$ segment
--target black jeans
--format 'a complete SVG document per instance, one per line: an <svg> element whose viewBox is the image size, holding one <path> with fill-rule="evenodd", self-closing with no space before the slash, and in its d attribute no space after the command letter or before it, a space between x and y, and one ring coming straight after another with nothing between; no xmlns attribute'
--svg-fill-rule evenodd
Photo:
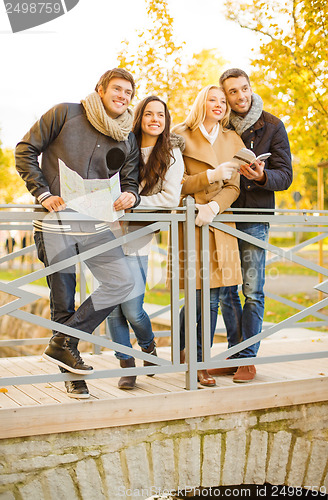
<svg viewBox="0 0 328 500"><path fill-rule="evenodd" d="M112 250L108 250L87 259L85 263L99 283L98 288L75 310L76 273L75 265L67 267L46 277L50 291L50 298L51 320L78 329L87 333L92 333L97 326L105 319L110 312L128 296L135 284L121 247L117 247ZM58 263L66 259L99 246L115 239L112 231L108 230L98 234L84 234L80 235L64 234L56 234L36 231L34 236L39 258L46 266ZM77 346L76 338L69 338ZM59 334L55 330L54 335Z"/></svg>

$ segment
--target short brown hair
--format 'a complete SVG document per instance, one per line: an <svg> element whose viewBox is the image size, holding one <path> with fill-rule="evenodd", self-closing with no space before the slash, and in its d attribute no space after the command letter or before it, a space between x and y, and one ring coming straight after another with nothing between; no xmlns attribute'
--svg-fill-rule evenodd
<svg viewBox="0 0 328 500"><path fill-rule="evenodd" d="M219 82L222 87L224 82L224 81L228 79L229 78L233 78L244 77L246 78L249 85L250 85L250 81L249 77L246 72L241 69L237 68L233 68L226 70L220 77Z"/></svg>
<svg viewBox="0 0 328 500"><path fill-rule="evenodd" d="M113 69L106 71L100 78L97 84L96 85L95 90L97 93L100 85L103 87L104 92L106 92L109 83L111 79L116 78L121 78L126 80L130 82L132 86L132 92L131 99L134 97L136 88L135 87L135 82L133 77L132 74L123 68L113 68Z"/></svg>

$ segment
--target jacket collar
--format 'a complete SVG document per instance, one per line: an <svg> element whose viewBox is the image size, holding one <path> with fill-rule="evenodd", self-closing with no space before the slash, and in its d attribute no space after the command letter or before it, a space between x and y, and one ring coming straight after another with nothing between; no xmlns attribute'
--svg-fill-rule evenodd
<svg viewBox="0 0 328 500"><path fill-rule="evenodd" d="M218 161L220 156L220 150L222 146L221 140L223 132L221 127L220 127L218 135L215 142L214 142L213 146L207 141L201 132L199 128L193 131L189 129L185 130L183 134L186 138L186 146L183 155L208 164L214 168L218 165Z"/></svg>

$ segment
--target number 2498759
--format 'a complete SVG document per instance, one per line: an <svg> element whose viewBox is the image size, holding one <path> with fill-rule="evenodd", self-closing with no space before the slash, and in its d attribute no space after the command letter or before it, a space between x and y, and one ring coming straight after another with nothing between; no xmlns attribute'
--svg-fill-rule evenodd
<svg viewBox="0 0 328 500"><path fill-rule="evenodd" d="M62 4L59 2L54 3L48 2L34 2L30 3L24 2L9 2L5 4L6 12L9 14L15 13L26 14L42 14L40 13L54 14L52 13L59 14L62 10Z"/></svg>

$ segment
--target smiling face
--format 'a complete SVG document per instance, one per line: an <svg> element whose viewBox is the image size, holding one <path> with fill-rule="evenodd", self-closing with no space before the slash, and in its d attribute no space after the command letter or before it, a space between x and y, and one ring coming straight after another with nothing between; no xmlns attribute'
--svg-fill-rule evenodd
<svg viewBox="0 0 328 500"><path fill-rule="evenodd" d="M245 116L248 112L251 106L252 102L252 90L246 78L242 76L235 78L234 77L228 78L223 82L223 87L232 110L236 113L241 116Z"/></svg>
<svg viewBox="0 0 328 500"><path fill-rule="evenodd" d="M98 89L98 93L100 96L107 114L114 119L123 114L126 110L130 104L133 92L132 85L129 81L121 78L112 78L109 82L105 92L101 84Z"/></svg>
<svg viewBox="0 0 328 500"><path fill-rule="evenodd" d="M157 139L160 134L162 134L165 128L165 109L163 103L159 101L155 100L148 103L145 108L143 113L141 122L142 138L142 144L146 143L150 146L150 143L155 144Z"/></svg>
<svg viewBox="0 0 328 500"><path fill-rule="evenodd" d="M222 120L225 115L227 107L226 101L226 97L223 91L217 88L213 88L209 90L206 101L206 113L204 123L205 128L210 132L217 123Z"/></svg>

